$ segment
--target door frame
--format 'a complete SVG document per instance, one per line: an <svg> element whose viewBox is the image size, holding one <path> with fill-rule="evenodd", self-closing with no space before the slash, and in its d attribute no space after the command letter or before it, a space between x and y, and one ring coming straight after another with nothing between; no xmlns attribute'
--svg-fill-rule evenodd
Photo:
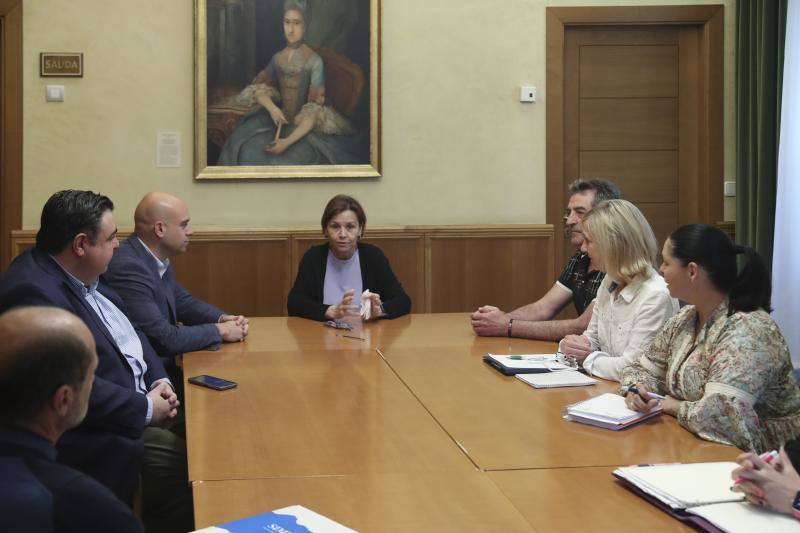
<svg viewBox="0 0 800 533"><path fill-rule="evenodd" d="M4 269L11 259L11 231L21 228L22 220L22 84L22 0L0 0L0 55L0 165L0 269Z"/></svg>
<svg viewBox="0 0 800 533"><path fill-rule="evenodd" d="M697 187L694 193L697 203L693 216L696 222L715 224L723 218L724 146L723 135L723 111L724 5L703 5L692 6L548 7L546 13L546 219L555 229L555 271L560 271L566 259L564 240L559 238L563 226L563 213L567 202L565 186L568 182L564 172L564 109L565 33L568 26L614 26L649 25L696 26L700 29L699 60L706 70L700 79L698 125L698 154Z"/></svg>

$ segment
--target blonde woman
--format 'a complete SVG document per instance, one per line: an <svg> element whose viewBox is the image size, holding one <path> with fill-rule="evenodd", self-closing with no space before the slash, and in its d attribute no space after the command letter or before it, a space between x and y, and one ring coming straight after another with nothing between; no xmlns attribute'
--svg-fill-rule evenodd
<svg viewBox="0 0 800 533"><path fill-rule="evenodd" d="M651 227L639 209L626 200L609 200L599 204L583 219L584 241L581 249L589 255L593 264L607 274L598 289L593 314L588 327L582 335L568 335L560 343L561 352L569 359L586 369L589 374L603 378L618 381L623 367L637 359L666 321L678 311L678 301L671 298L665 282L654 268L657 252L657 243Z"/></svg>

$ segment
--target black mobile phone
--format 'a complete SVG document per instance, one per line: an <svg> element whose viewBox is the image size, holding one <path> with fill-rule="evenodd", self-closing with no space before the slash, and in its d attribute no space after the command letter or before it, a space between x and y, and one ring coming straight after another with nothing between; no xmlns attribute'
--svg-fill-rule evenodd
<svg viewBox="0 0 800 533"><path fill-rule="evenodd" d="M189 377L187 382L216 390L225 390L233 388L237 386L237 383L232 381L227 380L213 376L207 375L199 375L197 376Z"/></svg>

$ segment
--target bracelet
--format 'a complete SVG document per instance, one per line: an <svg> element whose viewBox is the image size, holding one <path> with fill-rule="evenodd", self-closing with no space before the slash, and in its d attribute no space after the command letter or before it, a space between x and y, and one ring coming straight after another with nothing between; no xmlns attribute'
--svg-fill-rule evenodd
<svg viewBox="0 0 800 533"><path fill-rule="evenodd" d="M512 328L514 319L510 317L507 330L507 335L510 339L512 336Z"/></svg>

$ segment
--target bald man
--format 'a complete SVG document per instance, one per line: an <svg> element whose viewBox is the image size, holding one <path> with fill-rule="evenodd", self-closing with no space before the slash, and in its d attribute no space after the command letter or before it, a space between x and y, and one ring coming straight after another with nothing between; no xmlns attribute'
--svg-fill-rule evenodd
<svg viewBox="0 0 800 533"><path fill-rule="evenodd" d="M235 342L244 340L248 331L248 320L240 315L231 315L192 296L176 280L170 259L186 250L192 231L188 208L181 199L163 192L150 192L139 202L134 215L135 227L134 234L119 246L104 277L124 300L129 317L147 336L154 347L165 360L168 371L174 371L173 356L187 352L206 349L217 350L222 342Z"/></svg>
<svg viewBox="0 0 800 533"><path fill-rule="evenodd" d="M81 424L87 412L95 371L98 363L93 336L82 320L65 310L49 307L20 307L0 315L0 386L5 398L0 403L0 531L56 531L60 532L97 531L142 532L142 526L127 507L106 487L89 476L56 461L56 444L63 433Z"/></svg>

